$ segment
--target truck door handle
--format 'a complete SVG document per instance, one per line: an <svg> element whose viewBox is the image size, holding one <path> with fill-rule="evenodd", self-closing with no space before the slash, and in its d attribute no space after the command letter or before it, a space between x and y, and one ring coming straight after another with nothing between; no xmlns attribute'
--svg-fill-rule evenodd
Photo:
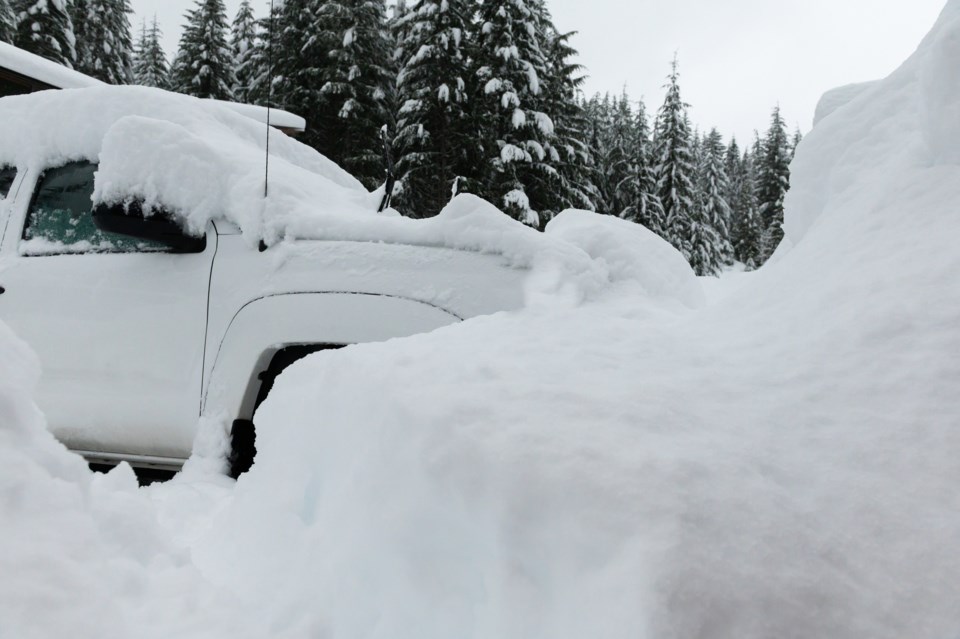
<svg viewBox="0 0 960 639"><path fill-rule="evenodd" d="M5 291L6 290L1 284L0 286L0 295L2 295Z"/></svg>

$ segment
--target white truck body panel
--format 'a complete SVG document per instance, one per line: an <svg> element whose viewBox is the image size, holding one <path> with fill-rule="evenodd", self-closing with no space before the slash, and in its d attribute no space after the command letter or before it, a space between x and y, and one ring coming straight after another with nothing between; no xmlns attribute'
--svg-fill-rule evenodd
<svg viewBox="0 0 960 639"><path fill-rule="evenodd" d="M376 243L309 241L286 242L263 251L249 245L231 224L209 225L205 251L192 254L148 253L91 253L26 256L20 251L25 220L39 172L18 175L8 198L0 204L0 287L0 317L38 352L44 372L37 400L54 434L71 448L101 459L167 459L173 465L189 456L201 410L232 419L250 419L258 387L257 375L280 347L301 344L346 344L383 340L432 330L469 317L522 306L524 271L507 267L501 257L447 249Z"/></svg>

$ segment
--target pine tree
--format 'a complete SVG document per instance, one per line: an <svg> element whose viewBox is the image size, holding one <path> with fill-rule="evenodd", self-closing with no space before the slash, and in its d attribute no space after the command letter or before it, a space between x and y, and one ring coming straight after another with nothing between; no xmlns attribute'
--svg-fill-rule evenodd
<svg viewBox="0 0 960 639"><path fill-rule="evenodd" d="M694 188L693 179L695 172L692 155L690 130L686 112L687 106L680 97L678 63L674 58L668 80L665 100L659 111L655 128L655 151L657 179L657 193L664 210L662 236L690 260L691 254L691 217L694 207Z"/></svg>
<svg viewBox="0 0 960 639"><path fill-rule="evenodd" d="M275 106L282 103L282 96L275 95L274 88L282 82L282 77L278 72L282 67L277 64L282 38L281 4L274 4L272 14L258 20L256 26L256 36L253 42L253 49L244 70L248 73L245 94L237 98L248 103L264 106Z"/></svg>
<svg viewBox="0 0 960 639"><path fill-rule="evenodd" d="M762 144L762 155L758 156L758 189L759 211L763 226L761 246L761 258L764 263L773 254L783 237L783 206L785 195L789 189L790 163L792 155L785 124L778 105L773 111L770 128Z"/></svg>
<svg viewBox="0 0 960 639"><path fill-rule="evenodd" d="M403 188L402 209L411 217L424 217L436 214L448 201L454 181L471 172L469 148L473 144L467 107L469 95L467 57L463 51L473 3L463 0L422 0L397 26L402 27L403 42L397 43L402 55L411 54L403 60L397 80L398 102L396 145L399 151L397 166Z"/></svg>
<svg viewBox="0 0 960 639"><path fill-rule="evenodd" d="M76 60L75 35L66 0L13 0L13 7L16 24L15 46L73 69Z"/></svg>
<svg viewBox="0 0 960 639"><path fill-rule="evenodd" d="M383 0L286 0L277 17L276 95L281 104L306 118L310 124L303 140L359 178L369 189L377 186L383 179L382 147L379 131L393 119L386 107L390 98L390 79L387 71L389 42L385 30L385 8Z"/></svg>
<svg viewBox="0 0 960 639"><path fill-rule="evenodd" d="M726 199L731 208L732 214L735 218L737 213L736 202L737 204L740 185L743 181L742 168L742 159L739 145L735 137L732 137L730 142L725 151L724 156L724 166L728 181L727 190L725 194Z"/></svg>
<svg viewBox="0 0 960 639"><path fill-rule="evenodd" d="M760 245L762 230L762 225L759 214L756 194L755 165L755 154L747 151L737 160L739 177L734 204L734 221L732 229L732 241L735 258L746 266L747 270L753 270L761 265L761 256ZM738 150L732 146L728 153L728 163L731 152L738 155Z"/></svg>
<svg viewBox="0 0 960 639"><path fill-rule="evenodd" d="M792 138L790 142L790 156L792 160L795 155L797 148L804 137L798 125L795 130Z"/></svg>
<svg viewBox="0 0 960 639"><path fill-rule="evenodd" d="M714 235L711 245L707 246L702 254L701 274L715 274L719 272L723 264L728 263L732 260L732 248L729 242L732 213L727 198L729 183L725 166L726 150L720 133L714 128L703 139L701 146L701 174L702 184L700 218L701 222L712 230Z"/></svg>
<svg viewBox="0 0 960 639"><path fill-rule="evenodd" d="M13 43L16 32L16 28L13 9L10 4L10 0L0 0L0 42Z"/></svg>
<svg viewBox="0 0 960 639"><path fill-rule="evenodd" d="M335 28L336 45L328 54L333 64L321 91L336 117L317 124L329 139L337 141L338 151L331 153L331 157L372 189L382 183L384 171L380 133L381 127L393 124L393 114L386 112L393 81L389 73L389 41L386 29L386 8L384 0L342 0L338 3L329 0L320 7L321 19Z"/></svg>
<svg viewBox="0 0 960 639"><path fill-rule="evenodd" d="M591 179L591 159L585 136L588 126L579 98L581 87L584 81L584 68L573 61L579 53L569 44L574 32L562 34L556 29L544 0L528 0L535 37L543 57L543 66L536 70L541 91L536 99L536 107L552 124L552 131L539 130L544 157L533 164L524 179L524 190L538 211L542 228L559 211L571 207L596 210L596 195Z"/></svg>
<svg viewBox="0 0 960 639"><path fill-rule="evenodd" d="M625 204L624 208L620 211L620 217L640 224L656 233L662 233L664 222L664 210L657 194L657 176L654 164L652 142L650 138L651 133L647 119L645 103L639 101L629 155L626 161L626 177L618 186L620 197Z"/></svg>
<svg viewBox="0 0 960 639"><path fill-rule="evenodd" d="M621 215L628 205L628 201L623 197L623 192L620 186L631 174L630 160L633 154L631 148L635 142L636 135L634 128L636 123L629 99L624 89L619 97L611 103L609 126L605 142L607 149L605 163L606 179L609 185L609 210L603 211L615 215Z"/></svg>
<svg viewBox="0 0 960 639"><path fill-rule="evenodd" d="M233 75L232 53L227 41L228 29L226 11L223 0L196 0L196 5L185 17L187 21L181 38L178 52L171 73L174 90L197 97L229 100L233 98L231 88L235 82Z"/></svg>
<svg viewBox="0 0 960 639"><path fill-rule="evenodd" d="M547 142L546 149L556 170L557 183L553 191L554 201L548 201L547 208L555 210L570 208L598 211L598 192L592 180L593 160L589 146L586 141L590 123L579 96L585 79L584 68L573 60L578 53L569 43L574 33L559 33L548 24L541 43L547 62L546 80L543 84L542 104L545 112L549 113L554 125L554 134Z"/></svg>
<svg viewBox="0 0 960 639"><path fill-rule="evenodd" d="M694 129L691 139L691 152L693 171L693 184L692 205L689 210L687 234L688 260L696 275L713 275L718 272L722 259L719 249L720 241L717 231L707 216L706 205L706 197L708 190L704 143L698 131ZM685 116L687 130L691 128L688 116Z"/></svg>
<svg viewBox="0 0 960 639"><path fill-rule="evenodd" d="M133 61L133 83L137 85L160 88L166 88L169 82L167 62L161 43L162 34L155 15L149 29L143 24L140 36L136 46Z"/></svg>
<svg viewBox="0 0 960 639"><path fill-rule="evenodd" d="M532 226L539 226L542 221L538 208L547 203L530 198L530 193L545 191L540 186L551 183L557 171L551 166L544 142L555 134L554 124L551 118L541 110L541 79L545 77L546 62L538 36L541 16L537 12L538 6L530 0L492 0L481 4L479 13L480 27L475 59L476 65L478 118L485 145L485 157L481 169L485 174L483 188L488 199L502 206L510 216Z"/></svg>
<svg viewBox="0 0 960 639"><path fill-rule="evenodd" d="M127 84L132 78L132 58L133 48L128 15L133 12L128 0L73 0L70 11L76 35L76 69L86 74L111 84Z"/></svg>
<svg viewBox="0 0 960 639"><path fill-rule="evenodd" d="M231 47L233 55L234 75L235 82L232 87L232 92L235 100L242 103L247 103L251 101L252 87L259 72L257 56L257 46L258 24L249 0L243 0L232 25L231 36Z"/></svg>
<svg viewBox="0 0 960 639"><path fill-rule="evenodd" d="M613 122L613 104L609 93L602 96L598 94L582 104L589 126L588 146L591 158L590 175L596 195L596 210L608 212L616 211L617 186L612 177L615 173L613 166L615 155L612 142Z"/></svg>

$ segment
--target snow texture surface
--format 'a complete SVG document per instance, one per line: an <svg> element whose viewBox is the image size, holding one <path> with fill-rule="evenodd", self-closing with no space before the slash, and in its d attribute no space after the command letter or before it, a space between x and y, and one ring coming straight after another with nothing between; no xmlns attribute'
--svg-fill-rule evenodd
<svg viewBox="0 0 960 639"><path fill-rule="evenodd" d="M960 462L960 304L958 236L960 191L960 0L952 0L916 54L890 77L823 120L798 148L786 213L786 244L774 264L710 288L707 299L665 246L612 220L570 211L550 223L545 239L589 256L579 274L558 266L556 254L538 253L529 281L527 309L473 320L426 335L316 354L287 369L258 413L258 461L234 486L210 473L201 456L172 484L136 491L128 468L94 479L50 440L27 397L37 370L26 350L0 326L0 636L103 636L97 620L116 619L118 636L234 636L387 638L804 638L939 639L960 635ZM455 199L453 213L481 205ZM211 421L204 437L216 440L217 425Z"/></svg>

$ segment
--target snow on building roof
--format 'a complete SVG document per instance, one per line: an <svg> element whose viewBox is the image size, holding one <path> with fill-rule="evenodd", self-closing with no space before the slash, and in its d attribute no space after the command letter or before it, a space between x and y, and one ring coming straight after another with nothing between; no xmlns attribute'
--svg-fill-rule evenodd
<svg viewBox="0 0 960 639"><path fill-rule="evenodd" d="M103 85L101 81L66 67L3 42L0 42L0 68L5 69L47 85L51 88L81 88Z"/></svg>
<svg viewBox="0 0 960 639"><path fill-rule="evenodd" d="M262 106L215 100L211 100L225 106L239 113L262 123L267 123L276 128L288 133L300 133L306 130L306 120L302 117L281 109L273 108L268 109Z"/></svg>
<svg viewBox="0 0 960 639"><path fill-rule="evenodd" d="M0 41L0 70L5 70L35 82L31 90L50 88L61 89L82 88L104 86L102 81L8 44ZM271 108L269 112L269 124L288 133L300 133L306 129L306 122L304 118L281 109ZM213 100L239 113L262 123L268 123L268 110L263 106L236 103L225 101Z"/></svg>

